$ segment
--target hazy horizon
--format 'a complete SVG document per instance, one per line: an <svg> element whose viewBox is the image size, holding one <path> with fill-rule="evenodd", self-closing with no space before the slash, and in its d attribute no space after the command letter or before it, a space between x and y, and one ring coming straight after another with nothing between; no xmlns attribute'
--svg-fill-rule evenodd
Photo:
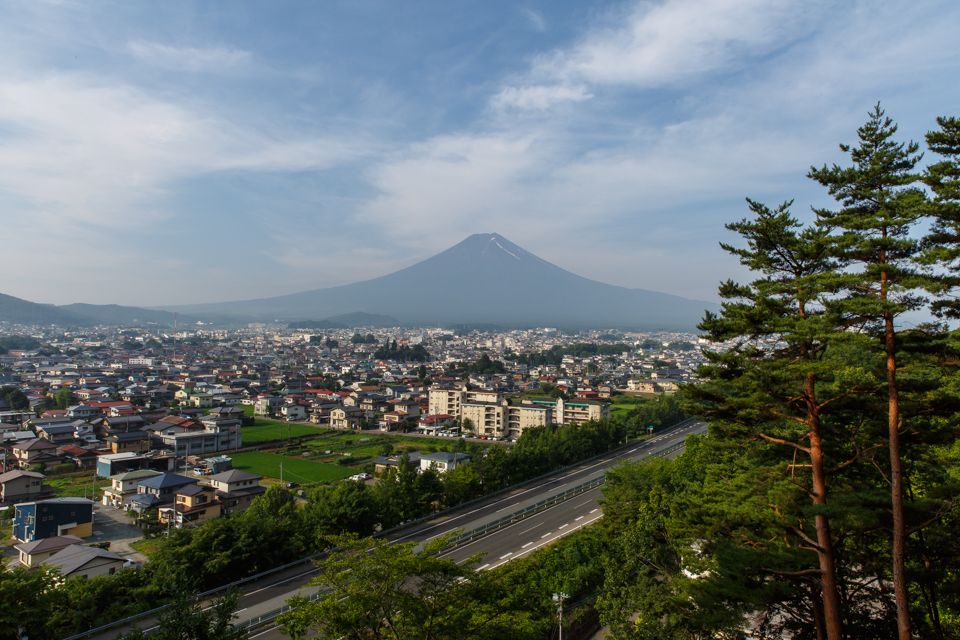
<svg viewBox="0 0 960 640"><path fill-rule="evenodd" d="M940 115L958 115L960 56L953 42L960 6L950 2L738 2L731 0L669 0L658 2L425 2L403 5L385 2L159 4L35 2L0 7L0 218L5 232L3 293L43 304L89 303L153 307L260 298L358 282L395 272L439 253L475 233L494 232L569 272L605 283L715 302L718 281L744 273L717 243L735 240L723 225L746 216L745 196L772 204L795 198L794 214L809 220L809 206L831 205L829 194L803 176L811 165L847 161L837 143L850 142L877 100L900 127L898 140L921 140Z"/></svg>

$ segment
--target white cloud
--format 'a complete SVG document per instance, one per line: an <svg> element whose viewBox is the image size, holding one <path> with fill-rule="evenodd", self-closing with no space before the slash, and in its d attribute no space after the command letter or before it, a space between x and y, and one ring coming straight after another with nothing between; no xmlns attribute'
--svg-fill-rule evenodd
<svg viewBox="0 0 960 640"><path fill-rule="evenodd" d="M479 137L463 135L436 138L414 146L401 157L384 163L371 171L371 181L381 194L359 210L358 217L394 237L419 238L425 233L449 239L469 232L475 225L517 215L517 183L542 159L540 150L534 149L530 138L491 135Z"/></svg>
<svg viewBox="0 0 960 640"><path fill-rule="evenodd" d="M285 171L321 168L363 153L362 144L304 136L288 136L229 121L171 101L159 99L126 84L108 84L85 76L51 74L41 77L0 79L0 126L11 132L0 147L0 188L9 196L15 196L34 218L46 220L54 230L82 225L129 228L139 226L157 217L156 201L178 180L217 172L238 170Z"/></svg>
<svg viewBox="0 0 960 640"><path fill-rule="evenodd" d="M239 67L248 63L251 57L249 52L230 47L212 47L204 48L182 47L174 47L158 43L141 40L137 40L128 43L128 49L133 55L147 63L166 69L200 72L219 72Z"/></svg>
<svg viewBox="0 0 960 640"><path fill-rule="evenodd" d="M814 8L810 3L798 3L784 0L670 0L659 4L645 2L637 3L624 15L611 20L615 24L589 30L580 42L568 50L561 50L539 57L519 86L507 86L492 100L495 107L511 106L523 109L543 109L566 100L581 100L591 97L589 86L616 85L652 88L700 77L710 72L726 68L743 66L749 59L769 52L804 35L808 29L807 17Z"/></svg>
<svg viewBox="0 0 960 640"><path fill-rule="evenodd" d="M519 87L505 87L494 97L491 104L496 108L512 107L524 110L545 110L564 102L580 102L594 97L584 86L559 85L539 85Z"/></svg>

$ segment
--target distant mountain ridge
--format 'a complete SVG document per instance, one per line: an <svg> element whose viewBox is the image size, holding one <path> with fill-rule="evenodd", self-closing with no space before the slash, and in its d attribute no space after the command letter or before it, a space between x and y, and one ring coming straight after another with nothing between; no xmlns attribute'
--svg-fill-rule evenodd
<svg viewBox="0 0 960 640"><path fill-rule="evenodd" d="M172 327L175 323L174 313L165 311L115 305L96 305L80 303L59 306L35 303L0 293L0 320L16 324L33 325L51 325L83 327L98 325L138 325L153 324ZM182 315L178 318L180 324L195 324L197 319Z"/></svg>
<svg viewBox="0 0 960 640"><path fill-rule="evenodd" d="M587 279L549 263L495 233L473 235L446 251L399 271L367 281L275 297L233 302L164 307L168 311L176 310L201 318L210 314L225 316L292 321L326 318L362 311L371 314L388 314L407 325L439 325L489 323L504 326L620 327L644 330L693 330L707 309L714 311L720 309L716 303L691 300L663 293L615 286Z"/></svg>

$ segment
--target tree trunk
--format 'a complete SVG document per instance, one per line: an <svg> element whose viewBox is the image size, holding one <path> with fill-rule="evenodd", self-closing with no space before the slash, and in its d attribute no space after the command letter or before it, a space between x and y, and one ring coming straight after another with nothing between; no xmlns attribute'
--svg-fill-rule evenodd
<svg viewBox="0 0 960 640"><path fill-rule="evenodd" d="M821 573L821 586L823 606L823 623L828 640L842 640L842 615L836 575L833 544L829 521L826 515L820 514L815 517L815 524L819 549L818 556ZM810 451L814 504L825 505L827 500L826 476L824 465L819 421L819 417L815 415L811 419L810 440Z"/></svg>
<svg viewBox="0 0 960 640"><path fill-rule="evenodd" d="M891 470L890 480L891 484L893 527L893 545L892 549L894 592L896 602L898 635L899 640L911 640L911 630L907 578L905 573L906 531L904 512L903 470L900 447L899 428L899 399L897 379L894 324L892 315L885 313L885 345L887 361L888 407L888 423Z"/></svg>

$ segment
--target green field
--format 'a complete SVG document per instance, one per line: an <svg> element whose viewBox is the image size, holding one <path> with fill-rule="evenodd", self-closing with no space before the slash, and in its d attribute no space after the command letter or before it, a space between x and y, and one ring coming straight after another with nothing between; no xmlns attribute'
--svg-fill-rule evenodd
<svg viewBox="0 0 960 640"><path fill-rule="evenodd" d="M362 432L343 432L325 437L321 440L305 443L305 446L323 451L330 451L336 454L349 453L355 455L379 456L380 449L386 444L392 445L398 454L405 449L410 451L423 450L429 447L435 450L441 448L451 448L457 440L452 438L431 438L384 434L377 431L366 431Z"/></svg>
<svg viewBox="0 0 960 640"><path fill-rule="evenodd" d="M276 479L280 478L280 464L283 464L283 481L294 481L303 484L329 482L341 479L355 474L356 470L349 468L285 456L260 452L244 452L231 455L234 468Z"/></svg>
<svg viewBox="0 0 960 640"><path fill-rule="evenodd" d="M58 497L83 497L92 498L93 494L94 480L94 470L57 476L49 476L44 480L44 484L49 484L57 494ZM109 487L110 481L103 478L96 478L97 491L105 487Z"/></svg>
<svg viewBox="0 0 960 640"><path fill-rule="evenodd" d="M315 435L322 435L328 430L303 423L289 423L257 419L254 426L248 426L242 427L242 439L244 446L285 439L289 437L295 437Z"/></svg>
<svg viewBox="0 0 960 640"><path fill-rule="evenodd" d="M611 407L611 416L624 415L632 409L638 405L635 404L613 404Z"/></svg>

